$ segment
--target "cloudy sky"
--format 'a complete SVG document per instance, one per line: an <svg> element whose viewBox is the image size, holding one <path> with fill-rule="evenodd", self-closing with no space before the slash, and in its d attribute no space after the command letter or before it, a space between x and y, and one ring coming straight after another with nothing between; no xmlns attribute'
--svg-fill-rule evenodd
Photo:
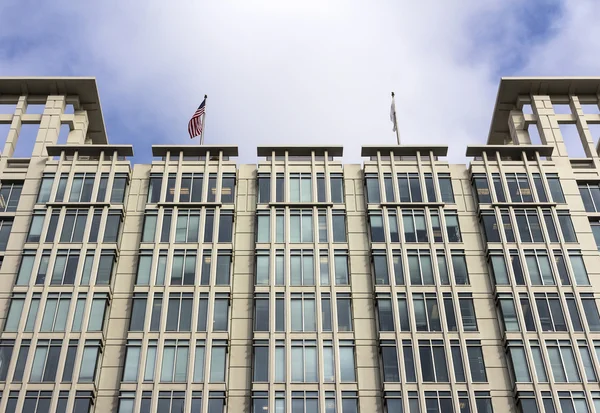
<svg viewBox="0 0 600 413"><path fill-rule="evenodd" d="M453 144L449 155L453 161L462 161L466 144L485 143L500 76L600 75L599 2L592 0L471 0L449 1L260 0L86 1L58 0L46 2L27 0L3 0L0 4L0 76L73 75L97 77L110 143L133 143L138 163L150 161L150 144L188 144L187 122L204 95L208 95L205 143L240 145L240 162L255 162L256 144L344 144L346 162L358 162L361 144L395 144L389 116L390 91L396 91L398 115L403 143Z"/></svg>

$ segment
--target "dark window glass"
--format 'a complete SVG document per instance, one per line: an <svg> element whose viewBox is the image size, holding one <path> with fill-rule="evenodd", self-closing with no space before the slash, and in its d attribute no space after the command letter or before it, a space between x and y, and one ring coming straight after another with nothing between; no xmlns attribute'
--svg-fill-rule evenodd
<svg viewBox="0 0 600 413"><path fill-rule="evenodd" d="M366 177L366 181L367 203L381 203L379 185L379 180L375 177Z"/></svg>
<svg viewBox="0 0 600 413"><path fill-rule="evenodd" d="M112 187L110 202L117 204L121 204L124 202L127 183L127 176L115 176L113 183L113 189Z"/></svg>
<svg viewBox="0 0 600 413"><path fill-rule="evenodd" d="M491 198L490 191L487 178L484 176L474 176L473 183L478 201L480 203L491 203Z"/></svg>
<svg viewBox="0 0 600 413"><path fill-rule="evenodd" d="M235 179L236 181L235 175L225 174L222 179L221 200L222 204L234 204L235 188Z"/></svg>
<svg viewBox="0 0 600 413"><path fill-rule="evenodd" d="M233 214L222 211L220 214L219 225L218 242L228 242L228 243L232 241L233 227Z"/></svg>
<svg viewBox="0 0 600 413"><path fill-rule="evenodd" d="M270 202L271 184L271 179L269 175L260 175L258 178L258 203L266 203Z"/></svg>
<svg viewBox="0 0 600 413"><path fill-rule="evenodd" d="M449 174L439 174L438 179L442 201L446 203L455 203L453 191L451 178Z"/></svg>
<svg viewBox="0 0 600 413"><path fill-rule="evenodd" d="M96 199L96 202L105 202L108 183L108 174L102 174L100 179L98 191Z"/></svg>

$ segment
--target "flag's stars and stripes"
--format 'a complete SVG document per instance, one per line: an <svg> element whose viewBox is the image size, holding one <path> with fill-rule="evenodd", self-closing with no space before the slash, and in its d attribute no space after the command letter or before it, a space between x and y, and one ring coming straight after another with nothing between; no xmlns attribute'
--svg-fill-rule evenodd
<svg viewBox="0 0 600 413"><path fill-rule="evenodd" d="M188 131L191 139L202 134L203 124L203 118L205 114L205 109L206 95L204 99L190 120L188 126Z"/></svg>

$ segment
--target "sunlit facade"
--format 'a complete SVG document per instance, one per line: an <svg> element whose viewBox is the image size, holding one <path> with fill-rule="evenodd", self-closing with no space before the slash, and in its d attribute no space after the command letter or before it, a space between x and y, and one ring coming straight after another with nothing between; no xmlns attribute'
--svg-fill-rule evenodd
<svg viewBox="0 0 600 413"><path fill-rule="evenodd" d="M108 144L94 78L0 79L0 120L8 128L0 161L0 412L232 413L396 413L600 412L600 159L588 125L600 123L597 92L600 79L502 79L486 145L467 146L468 165L448 163L446 145L363 145L363 165L342 163L342 146L258 146L258 164L237 164L238 148L232 145L154 145L152 164L132 164L133 147ZM22 125L39 124L30 158L14 157ZM569 157L559 125L575 124L586 157ZM44 105L40 113L29 113L31 105Z"/></svg>

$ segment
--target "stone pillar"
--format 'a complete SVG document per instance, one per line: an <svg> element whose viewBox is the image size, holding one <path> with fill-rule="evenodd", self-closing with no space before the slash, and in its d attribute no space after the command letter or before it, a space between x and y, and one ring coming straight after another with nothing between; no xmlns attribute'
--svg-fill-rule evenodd
<svg viewBox="0 0 600 413"><path fill-rule="evenodd" d="M7 136L6 140L2 154L3 157L12 157L16 148L17 143L22 124L22 116L25 114L27 106L27 96L21 96L18 101L13 116L12 121L9 132Z"/></svg>
<svg viewBox="0 0 600 413"><path fill-rule="evenodd" d="M554 151L552 157L568 157L567 149L562 137L558 123L556 119L552 104L549 95L536 95L532 97L532 109L538 120L538 128L540 135L541 141L548 145L554 146Z"/></svg>
<svg viewBox="0 0 600 413"><path fill-rule="evenodd" d="M65 96L59 95L50 95L47 99L43 114L42 114L38 132L31 157L46 157L47 153L46 146L56 144L60 133L61 123L61 119L64 112L65 104Z"/></svg>
<svg viewBox="0 0 600 413"><path fill-rule="evenodd" d="M513 144L517 145L522 144L531 144L530 138L522 111L518 110L511 110L509 116L509 126L510 136L512 140Z"/></svg>
<svg viewBox="0 0 600 413"><path fill-rule="evenodd" d="M595 158L596 167L599 167L598 161L598 155L594 144L593 137L590 131L581 105L578 96L570 96L570 105L572 113L574 116L576 121L576 125L585 153L588 158Z"/></svg>
<svg viewBox="0 0 600 413"><path fill-rule="evenodd" d="M89 121L87 111L83 110L75 110L74 115L74 126L68 135L67 144L84 145L86 142L87 133L89 125Z"/></svg>

